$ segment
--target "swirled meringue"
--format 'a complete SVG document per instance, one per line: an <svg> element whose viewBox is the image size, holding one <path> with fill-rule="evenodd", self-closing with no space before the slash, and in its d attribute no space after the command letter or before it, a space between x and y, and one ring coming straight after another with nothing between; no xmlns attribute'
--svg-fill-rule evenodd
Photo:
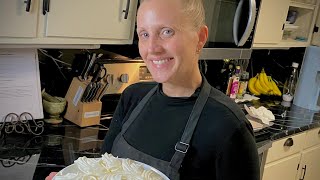
<svg viewBox="0 0 320 180"><path fill-rule="evenodd" d="M58 173L53 179L56 180L67 180L71 179L80 180L140 180L164 180L161 176L152 170L144 168L142 164L137 162L130 159L123 159L115 157L111 154L105 153L102 157L98 159L84 157L79 157L73 164L74 171L68 173L63 170Z"/></svg>

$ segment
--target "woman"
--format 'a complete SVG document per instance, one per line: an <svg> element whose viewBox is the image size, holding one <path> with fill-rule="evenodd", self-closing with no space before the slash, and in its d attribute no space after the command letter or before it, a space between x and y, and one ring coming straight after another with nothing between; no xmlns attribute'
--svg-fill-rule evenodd
<svg viewBox="0 0 320 180"><path fill-rule="evenodd" d="M208 29L205 25L203 6L201 0L144 0L140 5L137 16L137 32L139 39L139 52L157 84L153 83L139 83L129 86L123 93L104 141L102 152L107 152L123 158L129 158L146 163L162 171L171 179L212 179L227 180L236 179L259 180L259 162L251 125L250 125L237 105L222 93L211 87L200 72L198 65L199 54L208 37Z"/></svg>

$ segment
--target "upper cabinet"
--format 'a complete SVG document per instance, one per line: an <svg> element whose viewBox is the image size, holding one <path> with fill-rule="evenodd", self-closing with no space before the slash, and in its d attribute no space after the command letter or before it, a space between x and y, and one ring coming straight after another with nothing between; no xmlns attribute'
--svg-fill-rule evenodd
<svg viewBox="0 0 320 180"><path fill-rule="evenodd" d="M261 0L260 9L256 25L255 33L252 48L278 48L301 47L305 47L311 44L314 29L314 25L316 21L317 14L319 7L319 0L282 0L280 1L276 0Z"/></svg>
<svg viewBox="0 0 320 180"><path fill-rule="evenodd" d="M108 44L131 44L133 39L134 33L136 13L138 0L51 0L28 0L25 4L24 0L0 0L0 20L1 24L0 35L0 45L30 45L42 47L50 47L53 45L93 45ZM26 11L29 1L30 1L30 11Z"/></svg>
<svg viewBox="0 0 320 180"><path fill-rule="evenodd" d="M38 11L38 5L39 5L38 1L31 3L31 0L25 2L21 1L13 0L0 0L0 22L1 26L0 31L0 38L5 37L12 37L31 38L35 38L37 35Z"/></svg>
<svg viewBox="0 0 320 180"><path fill-rule="evenodd" d="M271 43L275 44L279 42L282 38L283 31L282 28L283 24L286 19L287 12L289 7L288 6L290 0L262 0L260 5L260 9L255 30L254 43Z"/></svg>
<svg viewBox="0 0 320 180"><path fill-rule="evenodd" d="M314 27L314 31L312 39L312 43L311 44L313 45L320 46L320 28L319 30L320 24L320 11L318 11L317 21L316 22Z"/></svg>
<svg viewBox="0 0 320 180"><path fill-rule="evenodd" d="M50 9L47 13L46 24L46 36L51 37L68 37L81 38L85 37L90 38L99 38L120 39L124 40L130 38L130 31L132 23L131 18L134 14L129 14L127 13L132 12L134 4L130 4L130 0L81 0L54 0L50 2Z"/></svg>

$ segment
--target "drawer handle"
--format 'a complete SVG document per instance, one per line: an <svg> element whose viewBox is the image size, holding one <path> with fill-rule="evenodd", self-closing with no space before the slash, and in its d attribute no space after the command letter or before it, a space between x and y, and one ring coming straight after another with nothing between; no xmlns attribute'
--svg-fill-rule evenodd
<svg viewBox="0 0 320 180"><path fill-rule="evenodd" d="M284 146L288 146L289 147L293 146L294 142L293 144L293 139L291 138L289 138L285 141Z"/></svg>
<svg viewBox="0 0 320 180"><path fill-rule="evenodd" d="M319 129L318 134L320 137L320 131Z"/></svg>

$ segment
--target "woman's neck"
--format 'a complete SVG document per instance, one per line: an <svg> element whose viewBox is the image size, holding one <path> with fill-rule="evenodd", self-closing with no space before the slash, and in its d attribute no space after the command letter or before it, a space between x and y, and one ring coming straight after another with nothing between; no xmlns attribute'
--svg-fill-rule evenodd
<svg viewBox="0 0 320 180"><path fill-rule="evenodd" d="M164 93L165 94L170 97L189 97L194 93L197 88L201 86L202 81L202 77L200 73L200 71L198 71L198 72L191 76L187 75L185 77L173 82L170 82L162 83L162 90Z"/></svg>

